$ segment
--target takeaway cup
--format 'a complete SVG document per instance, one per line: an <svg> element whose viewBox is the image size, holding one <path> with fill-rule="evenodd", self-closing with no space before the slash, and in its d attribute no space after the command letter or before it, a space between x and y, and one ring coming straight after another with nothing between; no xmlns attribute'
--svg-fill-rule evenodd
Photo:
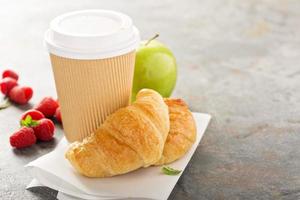
<svg viewBox="0 0 300 200"><path fill-rule="evenodd" d="M88 136L98 128L104 121L106 117L118 109L129 105L133 78L135 58L135 50L139 43L140 39L138 30L133 24L131 18L124 14L118 12L106 10L81 10L83 11L70 12L57 17L51 21L50 26L45 35L45 43L49 52L61 111L64 131L66 137L69 142L79 141Z"/></svg>

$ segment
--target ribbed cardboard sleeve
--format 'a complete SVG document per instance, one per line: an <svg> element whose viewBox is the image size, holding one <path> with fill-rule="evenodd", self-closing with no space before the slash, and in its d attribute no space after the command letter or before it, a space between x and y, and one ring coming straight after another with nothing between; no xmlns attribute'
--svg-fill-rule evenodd
<svg viewBox="0 0 300 200"><path fill-rule="evenodd" d="M51 61L54 75L59 102L61 110L64 132L68 142L79 141L88 136L98 128L104 121L106 117L118 109L127 106L130 101L134 69L135 55L135 51L123 55L106 59L86 60L81 60L65 58L50 54Z"/></svg>

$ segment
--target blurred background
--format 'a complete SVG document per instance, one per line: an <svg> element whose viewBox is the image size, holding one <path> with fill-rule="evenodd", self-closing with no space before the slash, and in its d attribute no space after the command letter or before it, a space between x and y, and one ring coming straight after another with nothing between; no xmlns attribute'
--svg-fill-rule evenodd
<svg viewBox="0 0 300 200"><path fill-rule="evenodd" d="M300 136L300 19L300 0L250 0L246 1L234 0L154 0L150 1L132 0L84 0L28 0L24 1L10 0L1 0L0 17L0 67L16 69L21 75L20 83L32 86L35 92L32 102L36 102L44 96L56 96L55 87L48 55L43 44L43 36L51 20L56 16L66 12L83 9L110 9L123 12L132 17L135 24L139 29L143 39L148 39L157 33L161 34L158 40L164 43L173 51L178 63L178 80L173 96L180 97L187 101L192 111L212 113L213 119L190 164L172 193L169 199L300 199ZM26 152L18 160L14 158L8 162L2 162L10 158L12 153L6 140L0 143L7 149L3 153L0 147L0 195L5 199L54 199L54 192L37 195L24 190L25 185L30 181L30 177L23 172L23 164L51 150L55 145L39 149L39 153L28 158ZM13 111L3 110L1 114L8 116ZM13 125L5 132L12 132Z"/></svg>

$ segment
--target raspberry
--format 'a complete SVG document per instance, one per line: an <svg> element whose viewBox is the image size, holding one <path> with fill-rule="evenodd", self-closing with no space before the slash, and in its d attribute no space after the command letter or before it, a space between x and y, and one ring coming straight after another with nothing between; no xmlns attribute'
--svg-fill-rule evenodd
<svg viewBox="0 0 300 200"><path fill-rule="evenodd" d="M16 86L18 85L17 81L14 79L10 77L4 77L6 78L2 79L0 83L1 91L4 95L8 95L11 90L12 89Z"/></svg>
<svg viewBox="0 0 300 200"><path fill-rule="evenodd" d="M38 125L32 127L36 136L38 140L44 141L48 141L52 139L54 134L55 127L52 121L48 119L42 119L38 121Z"/></svg>
<svg viewBox="0 0 300 200"><path fill-rule="evenodd" d="M28 147L36 143L36 137L32 128L26 127L22 127L21 129L16 132L12 135L10 137L10 142L11 146L17 148L21 148Z"/></svg>
<svg viewBox="0 0 300 200"><path fill-rule="evenodd" d="M9 92L9 96L10 100L18 104L26 104L31 98L33 94L33 90L29 87L26 87L16 86Z"/></svg>
<svg viewBox="0 0 300 200"><path fill-rule="evenodd" d="M10 77L16 80L17 82L18 78L19 78L17 73L12 70L8 70L10 69L6 70L2 73L2 77L3 79L7 77Z"/></svg>
<svg viewBox="0 0 300 200"><path fill-rule="evenodd" d="M44 98L43 98L41 102L35 106L35 109L43 113L44 115L45 116L49 118L53 117L55 113L57 108L59 107L58 102L51 97L46 97Z"/></svg>
<svg viewBox="0 0 300 200"><path fill-rule="evenodd" d="M32 120L39 120L45 118L45 116L39 111L32 109L29 110L25 112L21 115L21 121L26 119L27 116L30 115Z"/></svg>
<svg viewBox="0 0 300 200"><path fill-rule="evenodd" d="M54 115L55 119L60 123L62 123L62 121L60 108L59 106L56 110L55 114Z"/></svg>

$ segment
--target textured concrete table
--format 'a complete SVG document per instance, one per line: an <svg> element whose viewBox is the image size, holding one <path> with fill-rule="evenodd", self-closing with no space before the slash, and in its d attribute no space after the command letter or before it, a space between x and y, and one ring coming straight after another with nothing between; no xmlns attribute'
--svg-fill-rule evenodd
<svg viewBox="0 0 300 200"><path fill-rule="evenodd" d="M210 0L168 1L140 1L136 0L126 1L69 0L65 1L55 0L50 1L32 0L23 1L9 0L1 0L0 23L1 28L0 37L0 71L8 67L13 68L21 74L21 84L33 86L35 93L32 104L38 102L43 96L50 95L55 96L55 88L49 61L42 44L43 36L50 20L54 17L67 11L90 8L102 8L123 11L133 17L144 38L150 37L157 32L161 34L161 40L169 45L177 57L179 68L179 78L174 96L185 98L193 111L206 112L213 114L213 119L201 143L187 168L172 193L169 199L300 199L300 193L300 60L300 1L294 0L270 1ZM8 143L9 135L17 129L20 114L32 105L21 107L13 106L0 112L0 199L55 199L56 192L49 189L38 189L34 191L24 191L31 178L23 168L25 164L52 150L62 136L62 130L58 128L55 140L49 143L40 143L31 148L23 150L13 150Z"/></svg>

